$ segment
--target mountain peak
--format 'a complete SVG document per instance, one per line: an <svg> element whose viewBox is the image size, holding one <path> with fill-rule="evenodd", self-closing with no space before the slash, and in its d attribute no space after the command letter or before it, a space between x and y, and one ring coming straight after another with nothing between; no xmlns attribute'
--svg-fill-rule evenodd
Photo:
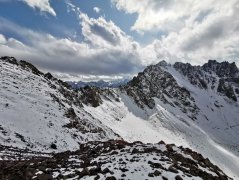
<svg viewBox="0 0 239 180"><path fill-rule="evenodd" d="M141 72L135 77L125 86L123 88L127 93L130 96L134 99L136 104L140 107L143 108L147 107L151 109L155 108L156 104L154 98L158 98L159 99L166 104L168 104L173 107L179 107L183 112L188 113L191 119L195 119L195 114L197 114L198 109L194 102L194 101L189 91L185 88L180 86L177 82L175 78L163 67L159 64L149 66L142 72ZM166 65L165 61L160 64Z"/></svg>
<svg viewBox="0 0 239 180"><path fill-rule="evenodd" d="M239 76L239 72L238 67L237 67L235 62L229 63L228 61L220 62L222 63L215 61L217 60L209 60L208 63L207 63L202 66L203 70L207 71L208 72L215 72L219 77L224 78L238 78Z"/></svg>
<svg viewBox="0 0 239 180"><path fill-rule="evenodd" d="M158 66L162 66L163 67L171 65L164 60L163 60L161 61L155 65Z"/></svg>

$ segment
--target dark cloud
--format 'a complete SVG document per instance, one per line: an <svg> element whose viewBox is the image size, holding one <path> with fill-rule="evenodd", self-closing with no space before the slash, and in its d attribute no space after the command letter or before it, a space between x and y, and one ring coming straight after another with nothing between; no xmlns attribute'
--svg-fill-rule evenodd
<svg viewBox="0 0 239 180"><path fill-rule="evenodd" d="M136 63L138 60L135 55L131 54L124 53L120 51L103 51L86 57L78 56L68 56L64 53L57 56L45 57L44 56L35 58L34 56L26 57L31 62L37 65L42 68L57 71L63 73L77 74L88 75L114 75L131 74L136 72L143 67L138 63Z"/></svg>
<svg viewBox="0 0 239 180"><path fill-rule="evenodd" d="M220 39L226 33L225 29L226 30L222 25L225 23L221 22L215 23L216 24L211 24L204 32L197 34L196 32L193 37L191 37L188 41L183 44L182 49L185 51L193 51L198 49L202 47L205 48L210 48L214 45L215 41L216 40Z"/></svg>
<svg viewBox="0 0 239 180"><path fill-rule="evenodd" d="M184 52L190 51L194 51L203 48L211 48L217 46L218 42L221 42L232 35L237 35L238 31L238 22L237 17L239 17L239 10L237 6L233 6L232 13L226 16L220 14L217 16L215 15L210 18L204 18L204 22L200 25L198 27L199 30L194 32L188 40L184 42L182 46L182 50L186 51ZM212 11L210 11L200 14L201 18L207 16Z"/></svg>
<svg viewBox="0 0 239 180"><path fill-rule="evenodd" d="M104 25L96 24L92 24L90 27L91 32L101 37L106 41L112 44L112 45L116 45L120 44L120 38L115 34L117 33L112 32L107 29L106 28Z"/></svg>

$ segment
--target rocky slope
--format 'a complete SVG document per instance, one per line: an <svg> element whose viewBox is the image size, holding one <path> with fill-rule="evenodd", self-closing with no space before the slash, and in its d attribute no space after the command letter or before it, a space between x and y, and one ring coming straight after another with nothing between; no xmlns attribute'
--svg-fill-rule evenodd
<svg viewBox="0 0 239 180"><path fill-rule="evenodd" d="M6 158L20 159L16 160L10 160L0 161L0 175L1 179L40 179L38 180L47 179L106 179L110 180L119 179L162 179L179 180L186 179L225 180L230 179L216 166L199 154L187 148L177 147L173 144L167 145L162 141L156 144L143 144L140 142L128 143L124 141L120 141L110 140L112 141L103 142L95 141L80 145L80 149L72 152L69 151L52 155L49 153L47 157L41 156L32 156L35 158L29 157L31 156L20 157L15 154L15 156L9 156ZM10 151L13 154L19 150L15 149ZM25 153L32 153L25 150Z"/></svg>
<svg viewBox="0 0 239 180"><path fill-rule="evenodd" d="M33 66L25 61L16 61L15 58L3 57L0 61L1 74L0 85L0 141L2 148L1 159L9 159L11 150L10 146L20 148L20 154L38 154L42 157L52 159L52 152L56 153L68 150L73 151L78 150L81 144L97 141L107 141L111 139L125 140L129 142L140 141L144 143L157 143L161 140L181 146L187 147L201 153L205 157L209 159L227 174L235 179L239 178L239 150L239 142L238 138L239 132L239 124L238 79L238 69L234 63L210 61L202 66L194 66L182 63L168 64L164 61L148 67L126 85L115 89L106 88L102 89L87 86L76 90L71 89L67 84L55 78L49 73L43 73ZM179 175L185 179L194 179L184 175L180 171ZM3 171L10 172L13 162L9 161L9 170ZM151 152L142 155L146 158L150 156ZM19 161L19 168L25 167ZM146 175L155 171L155 169L151 169ZM120 178L117 174L115 169L114 177ZM29 162L24 161L23 164L30 165ZM141 144L141 149L148 145ZM130 178L131 173L125 175ZM13 175L16 169L12 168ZM127 156L132 151L127 151ZM99 177L105 179L105 175ZM148 146L156 147L152 144ZM126 146L135 146L131 144ZM205 168L203 171L208 172Z"/></svg>

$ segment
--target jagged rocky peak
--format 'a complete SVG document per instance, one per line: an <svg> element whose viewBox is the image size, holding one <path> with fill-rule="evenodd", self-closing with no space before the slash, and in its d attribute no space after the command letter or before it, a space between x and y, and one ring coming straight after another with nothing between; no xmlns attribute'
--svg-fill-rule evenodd
<svg viewBox="0 0 239 180"><path fill-rule="evenodd" d="M237 97L236 92L238 92L239 82L239 71L235 63L236 62L231 63L227 62L218 62L215 60L209 60L208 63L207 63L202 66L194 66L189 63L176 62L173 66L176 70L188 79L190 83L202 89L209 89L214 90L222 95L223 95L234 101L237 101Z"/></svg>
<svg viewBox="0 0 239 180"><path fill-rule="evenodd" d="M176 62L174 65L174 68L185 76L194 75L198 76L198 75L202 76L207 72L210 74L214 73L220 78L238 78L239 76L239 70L235 62L231 63L230 63L226 61L220 63L215 60L210 60L202 66L194 66L189 63Z"/></svg>
<svg viewBox="0 0 239 180"><path fill-rule="evenodd" d="M194 119L198 111L198 109L194 102L194 100L190 93L186 88L179 86L176 80L168 70L171 66L167 62L163 60L155 65L151 65L147 67L135 77L125 86L123 86L123 89L126 90L127 94L132 97L138 105L143 109L145 105L151 109L155 107L155 98L157 98L167 104L167 103L174 107L179 106L183 112L190 114L190 118ZM237 97L238 95L234 93L238 91L238 85L234 84L239 82L239 81L236 77L238 69L234 63L230 63L226 62L219 63L215 61L209 61L208 66L206 64L202 66L194 66L189 63L176 62L173 66L174 69L187 78L190 83L195 86L206 90L210 89L234 101L237 101ZM222 74L227 75L227 78L222 78ZM221 69L222 70L221 74L218 74Z"/></svg>
<svg viewBox="0 0 239 180"><path fill-rule="evenodd" d="M129 96L133 97L134 101L143 109L145 105L152 110L155 106L155 102L154 98L157 98L164 102L164 103L169 104L174 107L178 106L183 112L187 113L193 119L198 110L197 106L195 105L194 100L190 94L190 92L185 88L180 86L175 79L164 67L159 64L151 65L146 68L143 72L141 72L135 77L125 86L122 88ZM165 65L165 62L160 63Z"/></svg>
<svg viewBox="0 0 239 180"><path fill-rule="evenodd" d="M238 67L237 67L235 62L230 63L226 61L220 63L215 60L209 60L208 63L204 64L202 67L204 71L209 72L215 72L219 77L224 78L238 78L239 76L239 71Z"/></svg>
<svg viewBox="0 0 239 180"><path fill-rule="evenodd" d="M157 66L161 66L164 67L172 65L168 63L164 60L161 61L155 65Z"/></svg>
<svg viewBox="0 0 239 180"><path fill-rule="evenodd" d="M177 70L179 70L184 74L182 75L186 75L194 72L199 70L201 68L198 66L194 66L189 63L177 62L174 64L174 68Z"/></svg>
<svg viewBox="0 0 239 180"><path fill-rule="evenodd" d="M237 96L236 94L239 88L239 70L235 62L231 63L230 63L226 61L220 63L215 60L209 60L208 63L204 64L202 67L203 70L210 73L214 72L219 78L219 80L217 90L220 93L235 101L237 101Z"/></svg>

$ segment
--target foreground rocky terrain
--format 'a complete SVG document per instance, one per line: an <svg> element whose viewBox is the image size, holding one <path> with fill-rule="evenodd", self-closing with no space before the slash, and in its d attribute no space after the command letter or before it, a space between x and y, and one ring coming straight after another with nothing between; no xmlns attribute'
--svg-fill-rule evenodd
<svg viewBox="0 0 239 180"><path fill-rule="evenodd" d="M79 89L73 89L66 83L56 78L49 73L43 73L31 64L25 61L18 61L12 57L1 57L0 62L0 121L1 167L7 167L0 171L3 179L15 177L26 177L26 173L30 173L29 178L36 178L38 174L50 174L54 178L66 175L59 165L69 164L67 154L74 156L80 152L84 152L76 157L78 163L73 169L73 173L68 167L67 172L76 178L80 176L81 171L86 171L83 164L84 159L83 154L91 157L90 153L95 148L102 147L95 152L94 158L104 156L108 159L106 163L110 165L111 151L116 151L112 145L120 142L129 148L124 150L128 159L124 162L130 164L125 177L121 177L120 171L108 168L113 173L98 173L101 179L111 176L117 178L132 179L143 176L143 179L150 179L153 173L160 174L160 178L175 179L173 178L193 179L228 178L217 168L212 168L217 166L229 176L235 179L239 179L239 141L238 137L239 133L239 92L239 70L234 63L210 61L202 66L194 66L182 63L168 64L164 61L157 64L149 66L125 85L118 88L100 88L87 86ZM169 144L176 144L174 152L167 150L168 154L164 155L173 162L181 160L173 156L175 150L177 154L184 150L200 152L204 158L196 162L196 170L182 170L183 165L176 165L177 173L172 173L168 170L169 166L159 160L164 152L158 154L158 143L162 140ZM143 150L151 147L154 151L140 153L136 155L141 159L139 163L130 156L136 146ZM156 156L163 167L161 171L151 167L148 162L152 156ZM39 163L52 163L50 168L57 166L56 170L41 169ZM23 171L34 162L38 163L28 172ZM62 154L62 163L53 160ZM123 158L118 149L114 157ZM207 157L213 164L200 165L200 163L207 162ZM141 171L132 173L134 167L139 167ZM93 165L90 162L87 166L89 172ZM113 160L110 166L118 168L119 162L112 166ZM81 178L91 179L96 177L85 176ZM84 151L83 144L88 148L89 152ZM106 168L102 162L100 171ZM139 140L143 143L133 143ZM184 158L188 158L183 151ZM109 154L103 154L105 150ZM89 157L89 161L95 160Z"/></svg>
<svg viewBox="0 0 239 180"><path fill-rule="evenodd" d="M106 142L100 142L98 141L81 144L79 150L71 152L71 151L55 154L33 154L33 152L23 151L16 149L10 149L11 155L4 157L11 160L0 161L0 179L37 179L41 180L50 179L105 179L111 180L116 179L164 179L177 180L188 179L223 180L230 179L216 166L211 163L209 159L206 159L201 155L187 148L177 147L173 144L167 145L162 141L156 144L144 144L140 142L128 143L124 141L111 140ZM20 154L24 154L26 156L20 156Z"/></svg>

